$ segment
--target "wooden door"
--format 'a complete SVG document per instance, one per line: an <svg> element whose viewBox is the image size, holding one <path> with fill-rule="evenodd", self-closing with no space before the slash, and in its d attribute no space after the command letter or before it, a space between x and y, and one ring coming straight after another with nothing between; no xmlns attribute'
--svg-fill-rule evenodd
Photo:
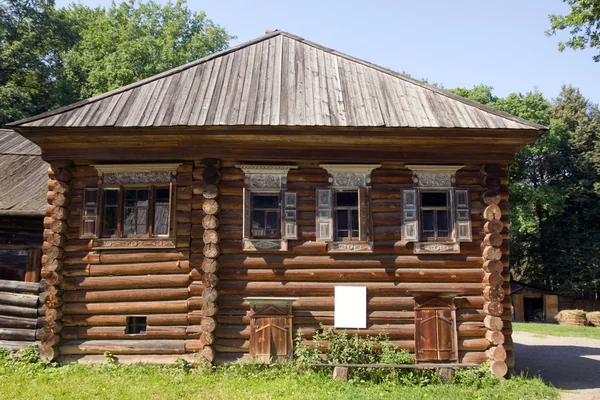
<svg viewBox="0 0 600 400"><path fill-rule="evenodd" d="M454 354L454 337L453 333L454 329L454 325L452 317L452 311L448 308L443 310L436 310L437 316L437 332L438 360L450 360L455 359Z"/></svg>
<svg viewBox="0 0 600 400"><path fill-rule="evenodd" d="M287 318L283 317L278 318L271 318L271 354L272 358L278 360L287 358L289 356L288 341L289 336L288 331Z"/></svg>
<svg viewBox="0 0 600 400"><path fill-rule="evenodd" d="M436 323L437 315L436 310L421 310L416 311L415 328L416 354L416 361L428 361L437 360L438 356L437 339L437 332Z"/></svg>
<svg viewBox="0 0 600 400"><path fill-rule="evenodd" d="M258 318L253 321L251 332L251 349L253 350L251 355L257 359L265 362L269 362L271 357L271 318Z"/></svg>
<svg viewBox="0 0 600 400"><path fill-rule="evenodd" d="M260 317L252 320L251 327L250 350L250 355L259 360L266 362L279 359L284 359L290 357L292 349L291 344L290 328L287 317Z"/></svg>

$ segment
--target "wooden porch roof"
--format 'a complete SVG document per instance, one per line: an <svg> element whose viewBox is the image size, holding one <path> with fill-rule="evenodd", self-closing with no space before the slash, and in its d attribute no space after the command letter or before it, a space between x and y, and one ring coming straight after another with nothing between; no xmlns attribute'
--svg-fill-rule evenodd
<svg viewBox="0 0 600 400"><path fill-rule="evenodd" d="M545 127L482 105L395 72L329 49L285 32L275 31L262 37L110 92L83 101L10 124L22 127L139 127L214 126L279 126L450 128L541 130Z"/></svg>

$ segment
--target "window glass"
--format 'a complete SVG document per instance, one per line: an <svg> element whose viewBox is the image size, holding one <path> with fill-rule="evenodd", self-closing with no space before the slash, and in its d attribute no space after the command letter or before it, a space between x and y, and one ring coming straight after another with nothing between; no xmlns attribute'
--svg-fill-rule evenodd
<svg viewBox="0 0 600 400"><path fill-rule="evenodd" d="M252 209L275 209L279 208L279 195L253 195L252 200Z"/></svg>
<svg viewBox="0 0 600 400"><path fill-rule="evenodd" d="M358 191L338 191L335 195L336 205L335 217L336 229L336 237L340 240L358 240L359 236L358 197Z"/></svg>
<svg viewBox="0 0 600 400"><path fill-rule="evenodd" d="M276 238L280 237L280 198L279 194L252 194L251 233L251 238Z"/></svg>
<svg viewBox="0 0 600 400"><path fill-rule="evenodd" d="M149 198L149 189L129 189L125 191L125 199L123 231L124 236L148 234L148 229L147 218Z"/></svg>
<svg viewBox="0 0 600 400"><path fill-rule="evenodd" d="M421 192L421 234L423 240L447 240L450 236L450 229L448 203L448 192Z"/></svg>
<svg viewBox="0 0 600 400"><path fill-rule="evenodd" d="M155 192L154 224L153 231L153 235L168 235L168 228L169 206L169 196L170 190L167 188L157 188Z"/></svg>
<svg viewBox="0 0 600 400"><path fill-rule="evenodd" d="M358 207L358 191L341 191L336 193L336 205L339 207Z"/></svg>
<svg viewBox="0 0 600 400"><path fill-rule="evenodd" d="M444 192L422 192L422 207L447 207L447 194Z"/></svg>
<svg viewBox="0 0 600 400"><path fill-rule="evenodd" d="M102 237L114 237L117 233L118 205L119 193L119 189L104 189L104 208L102 230Z"/></svg>

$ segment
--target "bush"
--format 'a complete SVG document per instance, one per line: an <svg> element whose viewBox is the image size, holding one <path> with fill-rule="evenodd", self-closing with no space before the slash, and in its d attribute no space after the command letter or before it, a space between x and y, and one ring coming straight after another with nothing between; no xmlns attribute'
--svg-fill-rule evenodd
<svg viewBox="0 0 600 400"><path fill-rule="evenodd" d="M406 349L402 349L390 342L387 336L383 333L376 336L368 336L348 335L346 331L336 331L332 329L324 329L316 332L310 344L306 345L302 344L303 338L299 331L295 341L295 360L300 368L304 368L309 364L325 363L330 364L414 364L415 360ZM397 382L422 385L437 381L437 375L433 371L400 369L396 368L350 368L349 373L349 379L354 381L391 382Z"/></svg>

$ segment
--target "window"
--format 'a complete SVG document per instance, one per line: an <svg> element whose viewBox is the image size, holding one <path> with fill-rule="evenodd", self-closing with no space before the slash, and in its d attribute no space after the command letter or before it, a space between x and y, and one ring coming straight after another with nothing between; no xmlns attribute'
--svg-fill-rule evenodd
<svg viewBox="0 0 600 400"><path fill-rule="evenodd" d="M318 188L316 195L317 208L316 213L316 240L322 242L327 242L327 250L334 252L372 252L372 228L370 212L370 195L371 171L381 165L347 164L343 165L331 164L321 164L322 168L326 169L329 175L330 188Z"/></svg>
<svg viewBox="0 0 600 400"><path fill-rule="evenodd" d="M126 334L145 334L147 325L147 317L132 316L126 318Z"/></svg>
<svg viewBox="0 0 600 400"><path fill-rule="evenodd" d="M157 186L141 187L130 187L123 186L116 188L108 187L103 190L102 224L101 238L136 238L168 236L169 218L170 188Z"/></svg>
<svg viewBox="0 0 600 400"><path fill-rule="evenodd" d="M450 213L449 209L448 192L430 192L426 191L421 193L421 214L422 228L421 235L424 241L445 241L450 239L451 233L449 219Z"/></svg>
<svg viewBox="0 0 600 400"><path fill-rule="evenodd" d="M358 190L353 191L337 191L336 194L335 215L336 235L336 239L344 241L360 240L359 231L359 209Z"/></svg>
<svg viewBox="0 0 600 400"><path fill-rule="evenodd" d="M94 187L86 187L82 196L81 237L92 239L92 247L96 249L107 248L115 249L138 248L175 248L175 233L171 226L173 206L172 197L175 190L175 174L181 164L133 164L113 165L94 165L99 175L98 185Z"/></svg>
<svg viewBox="0 0 600 400"><path fill-rule="evenodd" d="M297 220L297 193L287 191L287 174L290 169L296 169L296 166L256 165L238 165L245 175L243 232L243 250L252 251L287 251L287 240L296 239L298 235Z"/></svg>
<svg viewBox="0 0 600 400"><path fill-rule="evenodd" d="M252 226L251 231L251 238L278 238L281 236L280 227L280 194L272 194L252 193L252 218L251 222Z"/></svg>

